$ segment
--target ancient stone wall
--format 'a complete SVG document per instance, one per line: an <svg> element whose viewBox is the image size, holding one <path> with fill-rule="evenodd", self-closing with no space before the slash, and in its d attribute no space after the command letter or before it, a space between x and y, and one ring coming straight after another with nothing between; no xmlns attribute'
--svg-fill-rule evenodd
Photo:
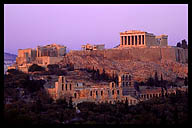
<svg viewBox="0 0 192 128"><path fill-rule="evenodd" d="M131 60L150 61L159 62L162 60L168 60L175 61L183 63L188 63L188 51L187 49L175 48L169 47L161 48L157 47L155 48L136 48L118 49L99 50L97 51L73 51L70 53L68 54L73 54L83 56L91 56L102 57L107 59L124 60Z"/></svg>
<svg viewBox="0 0 192 128"><path fill-rule="evenodd" d="M72 51L66 55L60 64L64 64L64 65L68 63L74 64L75 69L83 68L98 69L99 69L101 73L105 68L105 72L111 75L116 74L120 72L129 72L134 78L134 80L139 81L144 81L150 76L154 76L154 72L158 72L160 78L161 74L162 74L164 79L169 80L175 80L176 77L180 77L183 78L187 76L188 70L188 51L189 50L185 49L170 47L154 47L152 48L137 48L117 49L113 49L93 51Z"/></svg>

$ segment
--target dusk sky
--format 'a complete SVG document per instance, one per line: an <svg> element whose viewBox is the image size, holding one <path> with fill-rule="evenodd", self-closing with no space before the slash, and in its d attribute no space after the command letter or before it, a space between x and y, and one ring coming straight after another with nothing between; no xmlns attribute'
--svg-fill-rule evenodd
<svg viewBox="0 0 192 128"><path fill-rule="evenodd" d="M118 4L104 4L106 5L98 4L93 5L85 4L87 5L79 4L74 5L68 4L59 4L61 5L53 4L43 4L39 5L37 4L21 5L17 4L13 5L9 4L10 5L4 5L4 52L16 54L18 49L35 48L39 45L41 46L53 43L64 45L71 50L80 50L82 45L87 43L94 44L105 44L105 48L112 48L120 43L120 32L128 30L139 30L144 31L155 34L155 35L166 34L168 35L168 45L177 45L175 44L185 38L188 41L188 4L164 4L160 5L156 4L134 4L124 4L126 5Z"/></svg>

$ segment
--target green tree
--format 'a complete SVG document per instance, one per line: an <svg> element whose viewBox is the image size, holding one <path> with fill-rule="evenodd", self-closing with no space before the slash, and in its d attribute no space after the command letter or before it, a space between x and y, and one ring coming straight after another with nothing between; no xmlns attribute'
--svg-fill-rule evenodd
<svg viewBox="0 0 192 128"><path fill-rule="evenodd" d="M72 97L70 97L69 100L69 108L72 109L73 107L73 103L72 105L73 101L72 103Z"/></svg>
<svg viewBox="0 0 192 128"><path fill-rule="evenodd" d="M188 47L187 42L185 39L183 40L182 41L181 47L184 49L187 49Z"/></svg>
<svg viewBox="0 0 192 128"><path fill-rule="evenodd" d="M154 81L154 86L158 87L159 85L159 81L157 72L155 72L155 74L154 78L155 76Z"/></svg>
<svg viewBox="0 0 192 128"><path fill-rule="evenodd" d="M181 47L181 43L179 41L176 46L179 47Z"/></svg>
<svg viewBox="0 0 192 128"><path fill-rule="evenodd" d="M184 84L186 86L188 86L188 77L185 77Z"/></svg>
<svg viewBox="0 0 192 128"><path fill-rule="evenodd" d="M40 66L36 64L34 64L30 66L28 70L30 72L41 71L45 71L45 68Z"/></svg>
<svg viewBox="0 0 192 128"><path fill-rule="evenodd" d="M154 86L155 81L154 78L150 77L149 77L146 83L147 83L147 86L151 86L149 87Z"/></svg>
<svg viewBox="0 0 192 128"><path fill-rule="evenodd" d="M23 72L16 69L9 69L6 71L10 74L15 75L19 74L23 74Z"/></svg>
<svg viewBox="0 0 192 128"><path fill-rule="evenodd" d="M59 65L57 64L49 64L47 67L49 71L54 72L58 71L59 69Z"/></svg>

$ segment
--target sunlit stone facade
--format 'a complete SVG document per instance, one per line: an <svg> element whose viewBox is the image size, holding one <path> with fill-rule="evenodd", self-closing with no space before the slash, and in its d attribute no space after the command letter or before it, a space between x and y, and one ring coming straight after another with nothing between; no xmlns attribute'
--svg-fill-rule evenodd
<svg viewBox="0 0 192 128"><path fill-rule="evenodd" d="M100 44L96 45L86 44L87 45L83 45L82 44L81 49L85 51L100 50L104 50L105 49L105 45L104 44Z"/></svg>
<svg viewBox="0 0 192 128"><path fill-rule="evenodd" d="M155 46L167 46L167 40L168 36L166 35L155 36L154 34L145 32L144 31L130 30L131 31L120 32L120 47L138 47Z"/></svg>

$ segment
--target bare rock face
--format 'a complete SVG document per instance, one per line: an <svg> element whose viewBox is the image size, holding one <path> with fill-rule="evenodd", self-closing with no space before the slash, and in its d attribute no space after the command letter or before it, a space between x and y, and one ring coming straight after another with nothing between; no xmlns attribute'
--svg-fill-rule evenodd
<svg viewBox="0 0 192 128"><path fill-rule="evenodd" d="M131 49L111 49L107 50L87 51L72 51L68 53L60 63L60 64L64 65L72 63L76 69L83 68L98 69L102 72L104 68L106 70L105 71L111 75L114 73L124 72L128 72L132 75L135 80L140 81L146 81L147 78L151 76L153 77L156 71L160 79L161 73L163 77L163 79L173 81L176 77L180 77L183 78L187 76L188 72L188 50L184 49L172 48L133 48Z"/></svg>

